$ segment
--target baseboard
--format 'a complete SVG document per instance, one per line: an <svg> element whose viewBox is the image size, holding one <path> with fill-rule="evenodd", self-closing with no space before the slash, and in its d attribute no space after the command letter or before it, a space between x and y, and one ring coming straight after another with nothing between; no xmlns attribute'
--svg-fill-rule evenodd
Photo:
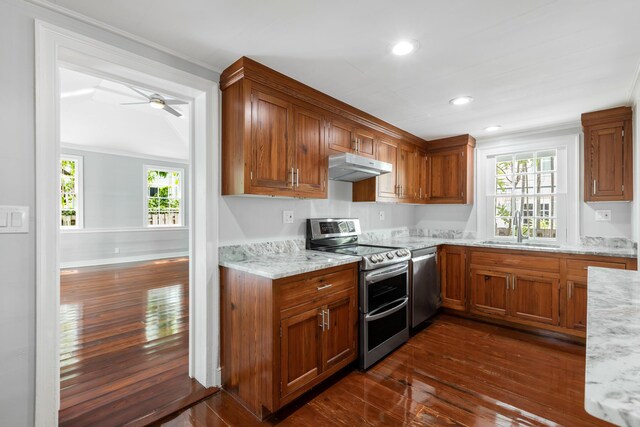
<svg viewBox="0 0 640 427"><path fill-rule="evenodd" d="M94 266L117 264L145 261L170 258L187 257L189 256L189 251L183 251L181 252L174 252L124 257L119 257L99 259L74 261L68 262L60 262L60 269Z"/></svg>

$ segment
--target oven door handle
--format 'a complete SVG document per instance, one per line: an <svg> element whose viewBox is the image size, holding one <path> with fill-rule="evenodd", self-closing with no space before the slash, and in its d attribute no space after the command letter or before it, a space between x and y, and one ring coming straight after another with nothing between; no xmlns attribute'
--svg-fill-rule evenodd
<svg viewBox="0 0 640 427"><path fill-rule="evenodd" d="M384 305L373 311L365 316L365 321L373 321L394 313L400 310L407 305L408 301L408 297L404 297L390 303ZM380 313L379 311L383 309L387 311ZM393 306L392 308L388 309L386 308Z"/></svg>
<svg viewBox="0 0 640 427"><path fill-rule="evenodd" d="M375 283L400 274L408 272L408 266L406 263L398 267L394 267L380 271L369 273L365 276L365 281L367 285L370 284Z"/></svg>

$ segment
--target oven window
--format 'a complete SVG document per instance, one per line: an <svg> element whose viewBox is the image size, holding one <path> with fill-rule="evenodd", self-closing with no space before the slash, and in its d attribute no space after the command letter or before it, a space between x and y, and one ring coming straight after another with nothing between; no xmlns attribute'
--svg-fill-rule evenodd
<svg viewBox="0 0 640 427"><path fill-rule="evenodd" d="M367 351L371 351L395 335L404 330L407 326L407 304L402 309L385 317L372 321L368 322Z"/></svg>
<svg viewBox="0 0 640 427"><path fill-rule="evenodd" d="M368 306L368 313L369 313L386 304L407 296L407 276L405 272L379 282L367 285L367 290L368 294L367 298Z"/></svg>

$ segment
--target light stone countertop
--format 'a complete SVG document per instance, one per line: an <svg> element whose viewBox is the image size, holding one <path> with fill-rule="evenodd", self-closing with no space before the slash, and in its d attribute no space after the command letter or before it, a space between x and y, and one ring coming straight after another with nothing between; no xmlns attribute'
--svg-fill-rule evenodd
<svg viewBox="0 0 640 427"><path fill-rule="evenodd" d="M460 246L468 246L480 248L488 248L518 250L537 252L544 252L574 254L619 257L634 258L638 255L636 249L605 246L579 245L558 245L558 247L543 246L536 246L489 243L484 243L485 240L458 238L453 239L433 237L409 236L400 237L378 238L369 238L366 240L362 239L360 243L367 244L371 244L394 247L402 247L411 250L415 250L427 248L445 244Z"/></svg>
<svg viewBox="0 0 640 427"><path fill-rule="evenodd" d="M361 257L306 250L304 239L298 239L223 246L219 248L219 265L247 272L272 279L276 279L328 268L360 261ZM496 244L487 244L480 240L463 235L457 236L430 237L411 235L408 229L403 229L398 232L385 233L369 232L360 236L360 243L379 246L400 247L412 250L427 248L445 244L468 246L480 248L490 248L520 250L535 252L578 254L636 258L636 248L625 246L623 241L618 244L615 238L613 243L606 246L596 239L589 244L572 246L564 245L555 248L544 247L519 246Z"/></svg>
<svg viewBox="0 0 640 427"><path fill-rule="evenodd" d="M640 272L623 270L589 267L588 288L585 404L586 411L594 416L620 426L640 427Z"/></svg>
<svg viewBox="0 0 640 427"><path fill-rule="evenodd" d="M221 247L219 251L219 265L271 279L277 279L361 261L360 257L308 250L304 249L304 241L287 240L283 241L227 246Z"/></svg>

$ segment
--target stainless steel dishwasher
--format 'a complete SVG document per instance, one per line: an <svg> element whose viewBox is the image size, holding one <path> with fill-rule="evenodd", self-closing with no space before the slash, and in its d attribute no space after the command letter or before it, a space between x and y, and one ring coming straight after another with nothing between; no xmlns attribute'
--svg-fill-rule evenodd
<svg viewBox="0 0 640 427"><path fill-rule="evenodd" d="M429 248L412 251L412 258L410 262L412 279L410 290L411 318L411 327L414 328L435 314L441 303L439 274L437 267L437 253L436 248Z"/></svg>

